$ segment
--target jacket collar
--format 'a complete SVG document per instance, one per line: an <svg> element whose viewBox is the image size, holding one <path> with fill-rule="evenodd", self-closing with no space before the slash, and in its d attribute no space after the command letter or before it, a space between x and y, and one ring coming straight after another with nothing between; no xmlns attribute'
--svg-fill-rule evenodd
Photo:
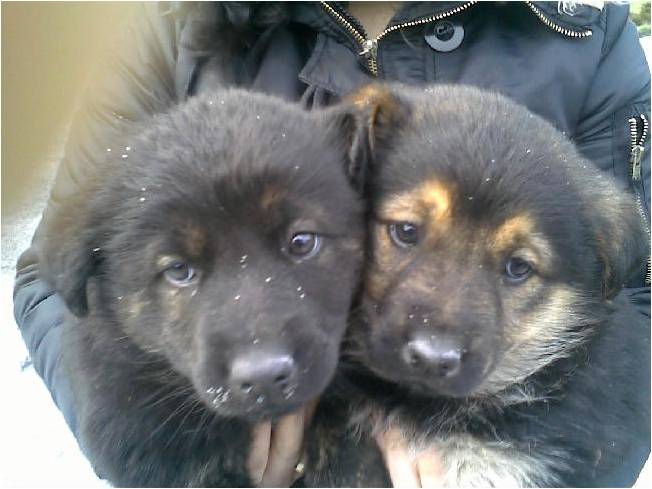
<svg viewBox="0 0 652 489"><path fill-rule="evenodd" d="M536 15L535 9L539 10L547 19L564 28L575 30L582 29L591 29L597 26L601 17L601 9L594 6L595 2L582 3L576 2L533 1L524 3L529 4L532 15ZM294 21L307 24L318 30L326 31L330 36L335 36L339 39L349 37L335 19L324 11L319 2L298 2L293 4L291 17ZM391 20L389 26L397 25L454 10L470 2L414 2L403 2ZM347 2L327 2L340 11L345 9ZM536 17L543 22L540 16Z"/></svg>
<svg viewBox="0 0 652 489"><path fill-rule="evenodd" d="M563 27L573 29L592 29L598 25L601 17L602 9L596 6L600 2L593 2L583 3L579 2L545 1L537 1L533 2L529 2L542 12L547 17Z"/></svg>
<svg viewBox="0 0 652 489"><path fill-rule="evenodd" d="M369 74L348 51L359 52L360 46L335 18L326 12L318 2L297 3L292 8L290 15L292 21L309 25L318 32L315 46L311 55L299 76L302 81L341 96L373 80ZM559 2L527 2L532 13L542 22L541 14L549 21L563 28L573 30L593 29L598 23L601 17L601 10L587 5L568 2L566 6ZM470 2L404 2L391 20L389 26L397 25L449 11L453 11ZM344 14L345 4L334 2L328 3ZM349 21L355 24L355 20L350 16ZM536 14L535 9L540 11L540 15Z"/></svg>

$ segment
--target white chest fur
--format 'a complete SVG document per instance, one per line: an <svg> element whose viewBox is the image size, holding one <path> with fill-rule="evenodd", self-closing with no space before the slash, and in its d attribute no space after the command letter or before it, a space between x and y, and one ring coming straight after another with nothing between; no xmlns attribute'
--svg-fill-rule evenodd
<svg viewBox="0 0 652 489"><path fill-rule="evenodd" d="M467 435L453 435L444 439L428 441L429 451L440 454L443 471L441 484L446 487L530 487L555 484L557 471L563 453L545 454L533 449L527 452L516 448L508 442L502 441L488 442L479 440Z"/></svg>

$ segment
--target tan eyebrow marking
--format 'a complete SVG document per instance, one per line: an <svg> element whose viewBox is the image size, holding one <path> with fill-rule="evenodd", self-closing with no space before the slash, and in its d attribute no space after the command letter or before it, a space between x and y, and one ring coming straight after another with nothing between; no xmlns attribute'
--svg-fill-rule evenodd
<svg viewBox="0 0 652 489"><path fill-rule="evenodd" d="M399 221L422 222L427 219L433 225L443 224L450 217L452 205L453 189L438 179L433 179L425 182L412 190L397 194L381 205L379 212L381 219L389 221Z"/></svg>
<svg viewBox="0 0 652 489"><path fill-rule="evenodd" d="M206 245L207 239L205 231L201 228L196 226L190 226L187 230L185 240L185 244L188 251L191 255L196 257L201 255Z"/></svg>
<svg viewBox="0 0 652 489"><path fill-rule="evenodd" d="M284 199L286 195L286 191L284 189L271 185L267 185L263 190L261 194L260 200L261 208L266 211L277 205Z"/></svg>
<svg viewBox="0 0 652 489"><path fill-rule="evenodd" d="M534 233L534 224L530 216L526 214L521 214L508 219L499 226L493 234L491 241L491 247L497 251L502 251L514 246Z"/></svg>
<svg viewBox="0 0 652 489"><path fill-rule="evenodd" d="M507 252L514 252L539 267L547 267L552 259L553 254L552 247L550 243L537 228L536 222L534 218L528 214L519 214L508 219L496 229L490 237L489 242L489 246L497 256L503 255Z"/></svg>

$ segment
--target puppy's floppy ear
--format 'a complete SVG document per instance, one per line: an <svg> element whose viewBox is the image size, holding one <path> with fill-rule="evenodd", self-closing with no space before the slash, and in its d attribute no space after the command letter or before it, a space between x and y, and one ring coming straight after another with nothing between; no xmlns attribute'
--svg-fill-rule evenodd
<svg viewBox="0 0 652 489"><path fill-rule="evenodd" d="M79 318L88 315L88 304L86 288L88 279L94 274L102 252L101 248L96 243L99 234L92 224L79 213L85 211L84 207L77 207L70 205L64 205L49 219L44 219L39 254L40 265L43 278L61 294L69 310Z"/></svg>
<svg viewBox="0 0 652 489"><path fill-rule="evenodd" d="M396 133L399 126L408 119L409 109L406 102L398 97L389 86L380 84L370 84L360 89L347 97L346 101L354 106L362 118L368 141L369 148L373 154L382 143L388 143Z"/></svg>
<svg viewBox="0 0 652 489"><path fill-rule="evenodd" d="M407 117L408 110L404 102L398 99L389 87L379 84L373 84L364 87L345 98L342 103L332 109L335 113L335 121L338 126L339 136L348 149L348 156L346 172L355 187L360 191L364 189L368 174L373 162L375 154L379 146L388 142L396 134L396 130Z"/></svg>
<svg viewBox="0 0 652 489"><path fill-rule="evenodd" d="M627 281L633 278L637 273L641 273L649 258L649 244L650 236L646 234L636 205L630 195L623 190L617 190L612 184L609 188L593 189L593 191L601 191L606 198L603 200L594 224L596 229L596 240L602 276L602 294L605 299L611 299L617 295Z"/></svg>

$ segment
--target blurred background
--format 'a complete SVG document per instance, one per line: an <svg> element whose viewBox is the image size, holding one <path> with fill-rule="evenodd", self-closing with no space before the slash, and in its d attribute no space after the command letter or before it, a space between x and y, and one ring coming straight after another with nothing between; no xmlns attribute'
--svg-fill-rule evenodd
<svg viewBox="0 0 652 489"><path fill-rule="evenodd" d="M637 25L639 37L643 37L650 36L651 32L650 22L651 23L651 1L635 1L631 2L630 11L630 15L635 24Z"/></svg>
<svg viewBox="0 0 652 489"><path fill-rule="evenodd" d="M46 188L57 160L69 118L74 108L77 94L104 51L109 49L120 28L133 14L138 4L134 2L2 2L2 9L2 176L1 203L2 207L3 247L12 245L4 239L11 239L7 227L9 216L24 218L31 214L27 209L37 204L42 205L42 194ZM3 253L2 267L8 266L9 254Z"/></svg>
<svg viewBox="0 0 652 489"><path fill-rule="evenodd" d="M133 2L1 2L2 97L1 132L1 229L2 233L0 289L0 383L4 388L0 425L0 487L103 487L108 486L96 477L50 397L49 393L33 369L26 364L27 352L13 318L12 305L13 276L17 257L28 245L44 204L50 183L59 160L70 116L74 110L77 95L104 51L109 50L122 26L131 19L138 5Z"/></svg>
<svg viewBox="0 0 652 489"><path fill-rule="evenodd" d="M0 420L0 487L105 487L104 483L96 478L39 378L26 360L27 352L13 319L11 295L15 263L19 253L27 247L45 201L49 185L61 153L69 118L74 110L77 94L105 51L110 49L123 25L131 19L138 7L138 2L2 2L1 7L2 41L1 197L0 356L0 383L5 389ZM638 27L640 36L650 36L650 1L633 1L630 14ZM648 487L652 477L647 467L637 486ZM650 37L642 41L650 60Z"/></svg>

